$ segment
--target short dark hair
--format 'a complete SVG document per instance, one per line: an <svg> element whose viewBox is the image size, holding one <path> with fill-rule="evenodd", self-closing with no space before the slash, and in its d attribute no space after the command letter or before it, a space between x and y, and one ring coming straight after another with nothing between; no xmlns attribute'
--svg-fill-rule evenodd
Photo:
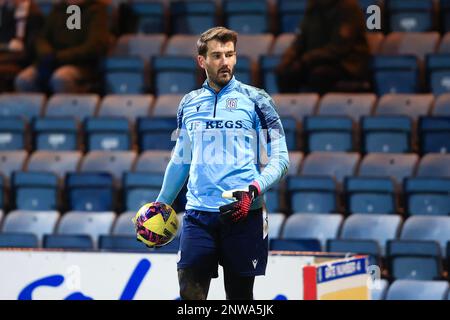
<svg viewBox="0 0 450 320"><path fill-rule="evenodd" d="M228 29L224 27L215 27L203 32L197 42L197 50L199 55L206 57L207 51L208 50L207 43L212 40L216 40L222 43L225 43L231 41L233 42L235 48L236 48L237 38L237 32Z"/></svg>

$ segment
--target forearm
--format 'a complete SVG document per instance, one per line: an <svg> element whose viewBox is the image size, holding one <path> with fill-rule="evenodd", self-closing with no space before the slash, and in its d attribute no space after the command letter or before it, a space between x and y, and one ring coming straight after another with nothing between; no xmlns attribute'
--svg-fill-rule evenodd
<svg viewBox="0 0 450 320"><path fill-rule="evenodd" d="M189 164L178 164L171 160L168 165L166 169L163 181L162 187L156 201L165 203L171 205L174 201L181 190L189 174Z"/></svg>

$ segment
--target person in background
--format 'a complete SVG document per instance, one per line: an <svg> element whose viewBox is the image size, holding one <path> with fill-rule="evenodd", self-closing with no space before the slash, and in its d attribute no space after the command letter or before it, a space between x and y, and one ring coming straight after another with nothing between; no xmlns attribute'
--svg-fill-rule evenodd
<svg viewBox="0 0 450 320"><path fill-rule="evenodd" d="M34 56L34 45L37 36L44 23L44 19L37 5L31 0L0 0L0 91L11 91L13 88L14 77L24 68L33 62Z"/></svg>
<svg viewBox="0 0 450 320"><path fill-rule="evenodd" d="M36 63L22 71L16 78L15 83L16 90L20 92L41 91L49 93L77 93L89 91L91 83L99 73L99 64L107 52L111 39L108 29L107 7L101 0L65 0L55 4L46 20L43 30L36 43L37 58ZM66 20L71 16L67 12L67 6L76 5L81 8L81 29L68 29Z"/></svg>
<svg viewBox="0 0 450 320"><path fill-rule="evenodd" d="M370 53L365 34L366 30L363 13L356 0L310 0L307 5L307 9L303 20L300 26L300 31L296 36L293 42L283 55L281 62L276 68L277 82L280 92L287 93L296 93L300 91L310 91L322 94L332 90L337 91L336 85L343 81L367 82Z"/></svg>

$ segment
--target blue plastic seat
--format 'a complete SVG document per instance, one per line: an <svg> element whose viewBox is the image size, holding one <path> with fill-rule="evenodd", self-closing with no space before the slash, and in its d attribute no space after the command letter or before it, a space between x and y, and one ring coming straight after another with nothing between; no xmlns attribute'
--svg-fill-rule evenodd
<svg viewBox="0 0 450 320"><path fill-rule="evenodd" d="M28 157L28 153L24 150L19 151L0 151L0 173L4 176L6 181L9 181L11 174L15 171L19 171L24 169L24 166Z"/></svg>
<svg viewBox="0 0 450 320"><path fill-rule="evenodd" d="M391 276L395 279L431 280L438 280L442 278L442 271L441 249L439 243L435 241L423 241L401 240L393 240L388 242L387 247L387 258Z"/></svg>
<svg viewBox="0 0 450 320"><path fill-rule="evenodd" d="M144 61L138 57L130 57L122 56L124 57L113 56L106 58L104 65L104 74L105 90L107 94L111 93L120 94L139 94L147 91L145 68Z"/></svg>
<svg viewBox="0 0 450 320"><path fill-rule="evenodd" d="M132 9L133 16L136 20L136 28L135 33L142 33L146 34L157 33L164 33L164 7L162 2L150 2L143 0L134 0L129 4L131 11Z"/></svg>
<svg viewBox="0 0 450 320"><path fill-rule="evenodd" d="M307 0L277 0L278 7L279 21L279 25L278 29L280 33L294 33L299 31L299 27L302 21L306 11L307 5Z"/></svg>
<svg viewBox="0 0 450 320"><path fill-rule="evenodd" d="M155 95L168 94L179 94L188 92L198 88L197 73L197 68L195 60L191 57L163 56L157 56L152 59L153 80Z"/></svg>
<svg viewBox="0 0 450 320"><path fill-rule="evenodd" d="M279 239L275 238L269 240L269 250L276 251L301 251L318 252L322 251L320 241L317 239Z"/></svg>
<svg viewBox="0 0 450 320"><path fill-rule="evenodd" d="M437 97L434 104L434 108L432 110L432 115L435 116L450 116L450 93L446 93Z"/></svg>
<svg viewBox="0 0 450 320"><path fill-rule="evenodd" d="M270 94L278 93L279 91L276 74L275 73L275 69L281 61L281 55L266 55L261 57L259 62L261 73L261 79L262 87Z"/></svg>
<svg viewBox="0 0 450 320"><path fill-rule="evenodd" d="M344 239L329 239L327 242L327 251L330 252L347 254L348 253L369 255L369 265L375 265L380 266L381 262L381 249L377 241L373 240Z"/></svg>
<svg viewBox="0 0 450 320"><path fill-rule="evenodd" d="M281 209L281 200L280 193L281 183L279 183L274 185L268 190L264 193L264 197L266 206L266 209L268 213L272 213L279 212Z"/></svg>
<svg viewBox="0 0 450 320"><path fill-rule="evenodd" d="M247 84L251 84L253 83L252 78L252 67L250 58L246 56L240 56L235 67L234 71L234 75L236 79L242 82Z"/></svg>
<svg viewBox="0 0 450 320"><path fill-rule="evenodd" d="M288 178L288 191L290 199L290 204L289 208L295 213L328 213L337 212L338 208L336 192L337 194L336 184L333 178L329 177L305 176L293 176Z"/></svg>
<svg viewBox="0 0 450 320"><path fill-rule="evenodd" d="M371 288L370 292L371 296L371 300L384 300L388 289L389 285L388 281L385 279L378 279L374 282L374 286Z"/></svg>
<svg viewBox="0 0 450 320"><path fill-rule="evenodd" d="M440 178L445 177L450 177L450 154L444 154L431 153L424 155L421 159L418 167L417 176L422 177L436 177Z"/></svg>
<svg viewBox="0 0 450 320"><path fill-rule="evenodd" d="M327 240L337 238L343 219L342 215L338 214L317 215L317 214L295 214L288 217L282 231L281 238L286 239L318 239L321 243L322 248L325 248L325 244Z"/></svg>
<svg viewBox="0 0 450 320"><path fill-rule="evenodd" d="M0 95L0 105L2 106L0 109L0 117L12 117L16 116L21 117L28 121L29 121L34 117L41 116L44 108L44 104L46 99L44 94L38 93L4 93Z"/></svg>
<svg viewBox="0 0 450 320"><path fill-rule="evenodd" d="M449 285L448 281L431 281L409 280L396 280L391 284L389 288L386 296L386 300L446 300L449 290Z"/></svg>
<svg viewBox="0 0 450 320"><path fill-rule="evenodd" d="M117 218L111 232L111 235L121 235L136 236L136 234L133 222L132 223L132 218L134 218L137 212L135 211L128 211L120 214Z"/></svg>
<svg viewBox="0 0 450 320"><path fill-rule="evenodd" d="M160 191L164 177L164 175L159 173L131 172L126 172L123 176L123 181L122 185L124 193L125 210L130 211L136 211L143 205L147 203L156 199Z"/></svg>
<svg viewBox="0 0 450 320"><path fill-rule="evenodd" d="M429 54L426 58L426 63L427 77L428 85L432 93L437 96L446 93L450 93L450 56L447 54Z"/></svg>
<svg viewBox="0 0 450 320"><path fill-rule="evenodd" d="M400 230L402 219L399 215L371 214L372 215L362 214L352 214L344 222L340 236L341 239L368 240L373 240L377 241L381 249L381 254L385 256L385 247L388 240L396 239Z"/></svg>
<svg viewBox="0 0 450 320"><path fill-rule="evenodd" d="M38 240L37 236L31 233L0 233L0 248L38 248L39 246Z"/></svg>
<svg viewBox="0 0 450 320"><path fill-rule="evenodd" d="M280 237L282 228L284 224L286 217L286 215L282 213L276 212L278 213L272 212L274 213L269 213L267 214L268 222L268 233L269 239L278 238Z"/></svg>
<svg viewBox="0 0 450 320"><path fill-rule="evenodd" d="M122 117L89 117L85 119L84 130L86 137L86 147L87 151L123 151L131 149L130 125L127 119Z"/></svg>
<svg viewBox="0 0 450 320"><path fill-rule="evenodd" d="M324 116L346 116L351 118L356 124L359 123L361 117L365 116L369 116L374 112L377 96L372 93L355 93L351 94L347 93L327 93L321 98L317 114Z"/></svg>
<svg viewBox="0 0 450 320"><path fill-rule="evenodd" d="M149 172L164 173L169 162L171 158L171 152L167 150L148 150L150 151L145 151L140 154L135 164L134 171L139 172Z"/></svg>
<svg viewBox="0 0 450 320"><path fill-rule="evenodd" d="M344 182L345 197L347 205L347 211L351 214L355 213L364 214L382 213L383 214L394 214L397 212L397 208L395 192L395 185L393 180L389 178L356 177L347 177Z"/></svg>
<svg viewBox="0 0 450 320"><path fill-rule="evenodd" d="M272 97L277 109L277 111L280 117L285 116L292 117L296 119L297 123L302 123L304 116L314 115L320 98L318 94L312 93L302 93L300 94L273 94Z"/></svg>
<svg viewBox="0 0 450 320"><path fill-rule="evenodd" d="M175 145L176 139L171 137L177 128L176 117L143 117L138 119L137 123L138 143L140 151L153 150L171 150Z"/></svg>
<svg viewBox="0 0 450 320"><path fill-rule="evenodd" d="M412 120L407 116L378 116L372 117L363 117L361 122L362 136L362 149L364 153L373 153L377 152L394 153L404 153L411 152Z"/></svg>
<svg viewBox="0 0 450 320"><path fill-rule="evenodd" d="M285 135L286 142L287 148L290 151L294 151L299 149L298 132L298 125L296 120L292 117L287 116L283 116L281 117L280 117Z"/></svg>
<svg viewBox="0 0 450 320"><path fill-rule="evenodd" d="M419 70L417 57L412 55L394 56L377 55L373 58L372 65L372 70L374 77L374 85L376 94L380 96L387 93L414 93L419 92Z"/></svg>
<svg viewBox="0 0 450 320"><path fill-rule="evenodd" d="M268 6L265 1L251 0L245 2L237 0L225 0L223 3L223 10L226 27L242 34L251 34L266 33L269 31L268 18Z"/></svg>
<svg viewBox="0 0 450 320"><path fill-rule="evenodd" d="M310 152L321 151L342 152L349 152L354 150L353 131L353 122L350 117L342 116L307 116L304 118L303 129L305 135L306 145L305 151Z"/></svg>
<svg viewBox="0 0 450 320"><path fill-rule="evenodd" d="M46 106L45 117L69 117L74 118L81 122L85 118L89 116L95 116L100 99L99 94L76 94L61 93L57 94L53 94L49 99Z"/></svg>
<svg viewBox="0 0 450 320"><path fill-rule="evenodd" d="M134 95L129 94L125 95L116 95L112 94L104 97L102 101L98 112L98 116L103 117L120 117L127 118L131 124L134 124L137 118L141 116L149 116L151 111L151 107L153 103L154 99L153 95L146 94Z"/></svg>
<svg viewBox="0 0 450 320"><path fill-rule="evenodd" d="M148 252L151 250L142 243L137 240L136 235L101 235L99 238L99 248L100 250L116 252Z"/></svg>
<svg viewBox="0 0 450 320"><path fill-rule="evenodd" d="M0 117L0 151L13 150L22 150L27 149L27 145L26 124L22 118L16 116L14 117Z"/></svg>
<svg viewBox="0 0 450 320"><path fill-rule="evenodd" d="M446 216L450 215L450 178L436 178L416 177L406 179L404 184L405 210L408 215L441 215Z"/></svg>
<svg viewBox="0 0 450 320"><path fill-rule="evenodd" d="M58 177L54 174L50 172L29 172L15 171L12 176L12 183L11 183L14 196L14 201L13 206L18 209L25 210L57 210L59 206L58 195L59 197L58 181Z"/></svg>
<svg viewBox="0 0 450 320"><path fill-rule="evenodd" d="M432 117L420 117L419 120L418 130L420 151L422 154L431 153L450 153L450 116L443 117L445 116L439 117L436 116Z"/></svg>
<svg viewBox="0 0 450 320"><path fill-rule="evenodd" d="M34 141L33 145L36 150L65 151L75 150L79 149L79 134L77 121L73 118L62 118L47 117L43 118L37 118L33 121L32 128Z"/></svg>
<svg viewBox="0 0 450 320"><path fill-rule="evenodd" d="M80 151L37 151L32 153L27 163L26 168L27 171L42 171L51 172L55 174L60 178L64 179L66 172L72 172L77 171L79 165L81 160L82 154Z"/></svg>
<svg viewBox="0 0 450 320"><path fill-rule="evenodd" d="M88 211L108 211L114 209L114 200L113 177L108 173L68 173L66 176L66 180L65 184L68 201L69 210Z"/></svg>
<svg viewBox="0 0 450 320"><path fill-rule="evenodd" d="M175 1L170 3L170 11L169 9L171 20L171 32L174 34L199 34L217 25L216 12L216 4L212 1L196 1L192 2L184 1Z"/></svg>
<svg viewBox="0 0 450 320"><path fill-rule="evenodd" d="M94 245L93 241L89 235L68 235L53 234L49 235L44 235L43 248L54 249L77 250L77 251L94 250Z"/></svg>
<svg viewBox="0 0 450 320"><path fill-rule="evenodd" d="M107 172L111 174L114 178L115 182L120 186L121 181L123 173L127 171L131 171L135 161L137 155L135 151L91 151L86 154L83 159L81 164L80 171L83 172Z"/></svg>
<svg viewBox="0 0 450 320"><path fill-rule="evenodd" d="M390 31L415 32L423 32L431 30L434 26L433 22L435 18L434 15L433 0L389 0L387 4L389 15Z"/></svg>

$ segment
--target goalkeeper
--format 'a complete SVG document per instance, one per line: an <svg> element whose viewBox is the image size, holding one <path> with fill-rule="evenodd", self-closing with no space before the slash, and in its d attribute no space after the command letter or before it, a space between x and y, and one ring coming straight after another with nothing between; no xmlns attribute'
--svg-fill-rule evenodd
<svg viewBox="0 0 450 320"><path fill-rule="evenodd" d="M215 27L204 32L197 41L197 60L200 67L205 70L207 78L202 87L184 96L180 103L177 118L177 141L165 173L162 189L156 201L172 204L188 178L187 201L180 241L179 258L177 265L181 299L207 299L211 279L218 276L218 264L222 265L224 273L224 283L227 299L253 299L253 288L255 276L265 274L268 254L268 238L264 226L267 221L263 216L263 194L286 174L289 162L283 127L272 100L265 91L239 82L233 75L236 59L237 32L221 27Z"/></svg>

